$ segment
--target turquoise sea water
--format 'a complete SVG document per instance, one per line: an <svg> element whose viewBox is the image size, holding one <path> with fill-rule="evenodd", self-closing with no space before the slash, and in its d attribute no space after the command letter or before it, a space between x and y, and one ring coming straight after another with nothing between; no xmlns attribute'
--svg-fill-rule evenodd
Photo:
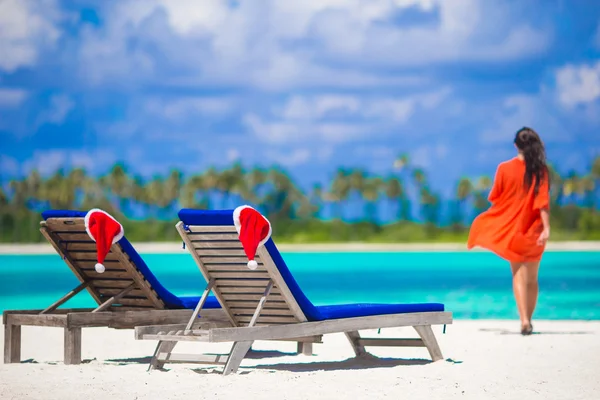
<svg viewBox="0 0 600 400"><path fill-rule="evenodd" d="M404 252L376 253L297 253L285 252L283 256L299 284L314 304L319 305L359 302L443 302L456 319L518 318L512 292L510 268L506 262L488 252L432 252L426 253ZM540 296L535 318L544 319L600 319L600 252L560 252L550 251L545 254L540 271ZM0 255L0 310L13 309L45 308L79 283L58 255ZM188 252L183 251L176 254L142 254L151 269L169 290L179 295L199 295L204 287L203 279ZM95 303L85 290L62 307L93 307Z"/></svg>

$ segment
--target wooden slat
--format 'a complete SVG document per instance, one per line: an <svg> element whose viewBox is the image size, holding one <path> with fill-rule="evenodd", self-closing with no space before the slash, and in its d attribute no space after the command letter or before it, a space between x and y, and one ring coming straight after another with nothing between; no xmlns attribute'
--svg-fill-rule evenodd
<svg viewBox="0 0 600 400"><path fill-rule="evenodd" d="M120 304L126 306L147 307L153 307L153 303L148 299L132 298L124 297L120 299L114 304Z"/></svg>
<svg viewBox="0 0 600 400"><path fill-rule="evenodd" d="M60 241L75 241L88 242L95 243L85 231L81 232L56 232L57 236L62 240Z"/></svg>
<svg viewBox="0 0 600 400"><path fill-rule="evenodd" d="M257 323L288 323L292 324L298 322L294 316L263 316L261 312L261 316L259 316ZM252 316L236 316L236 319L241 323L246 323L251 322Z"/></svg>
<svg viewBox="0 0 600 400"><path fill-rule="evenodd" d="M381 315L362 317L336 319L313 322L302 322L287 326L279 326L244 328L224 328L212 329L209 334L211 342L228 342L258 340L280 340L286 338L320 335L342 332L394 327L452 324L452 312L416 312L410 313Z"/></svg>
<svg viewBox="0 0 600 400"><path fill-rule="evenodd" d="M171 341L193 341L208 342L208 336L181 335L171 334L156 334L154 335L150 334L148 335L141 335L140 339L148 340Z"/></svg>
<svg viewBox="0 0 600 400"><path fill-rule="evenodd" d="M198 257L213 256L245 256L245 252L242 248L236 249L217 249L219 250L211 249L206 249L202 248L200 249L196 249L196 253Z"/></svg>
<svg viewBox="0 0 600 400"><path fill-rule="evenodd" d="M98 288L96 289L99 294L103 297L110 297L115 295L119 293L123 288L106 288L102 287L104 288ZM131 297L147 298L145 292L139 289L135 289L128 293L128 297L133 298ZM99 300L99 304L103 303Z"/></svg>
<svg viewBox="0 0 600 400"><path fill-rule="evenodd" d="M228 356L226 355L202 355L192 354L170 353L166 353L162 352L157 354L157 359L164 362L167 361L170 363L187 363L202 364L219 365L223 365L227 362Z"/></svg>
<svg viewBox="0 0 600 400"><path fill-rule="evenodd" d="M269 277L268 273L265 271L254 270L256 271L247 270L249 271L238 272L234 271L230 271L216 272L210 271L210 276L216 279L236 279L253 278L257 278L268 279Z"/></svg>
<svg viewBox="0 0 600 400"><path fill-rule="evenodd" d="M239 301L229 301L228 304L230 307L237 308L250 308L255 309L258 302L254 300L247 301L243 301L237 300ZM278 309L289 310L289 308L285 302L281 300L280 302L274 301L273 299L269 299L265 304L264 309Z"/></svg>
<svg viewBox="0 0 600 400"><path fill-rule="evenodd" d="M61 231L70 230L77 229L75 230L85 231L85 225L84 218L83 217L79 218L50 218L45 221L46 226L54 231Z"/></svg>
<svg viewBox="0 0 600 400"><path fill-rule="evenodd" d="M133 282L131 279L123 280L96 279L95 279L91 281L91 285L98 288L125 288L129 286Z"/></svg>
<svg viewBox="0 0 600 400"><path fill-rule="evenodd" d="M69 252L70 256L75 260L77 261L82 260L92 261L97 260L97 252L95 251L92 251L88 252ZM110 253L106 256L105 260L114 261L118 261L118 259L114 253Z"/></svg>
<svg viewBox="0 0 600 400"><path fill-rule="evenodd" d="M201 256L202 261L205 265L214 264L220 264L233 263L242 264L246 265L248 261L247 256L230 257L215 257L213 256L209 257ZM255 261L259 264L259 269L262 264L259 257L255 257Z"/></svg>
<svg viewBox="0 0 600 400"><path fill-rule="evenodd" d="M36 315L22 314L9 314L7 318L7 325L19 325L42 326L66 327L67 319L67 315L40 314Z"/></svg>
<svg viewBox="0 0 600 400"><path fill-rule="evenodd" d="M94 279L127 279L131 280L131 274L123 270L114 270L108 269L101 273L96 272L98 271L88 269L82 270L82 271L87 278Z"/></svg>
<svg viewBox="0 0 600 400"><path fill-rule="evenodd" d="M223 286L217 285L220 291L223 295L230 294L260 294L264 292L265 287L249 286ZM271 296L280 294L279 288L272 288L271 292Z"/></svg>
<svg viewBox="0 0 600 400"><path fill-rule="evenodd" d="M237 232L234 226L202 226L190 225L192 226L188 226L188 230L192 232L185 232L188 234L192 233L201 232L205 233L208 232L212 232L237 233Z"/></svg>
<svg viewBox="0 0 600 400"><path fill-rule="evenodd" d="M127 306L115 305L110 307L110 310L116 312L134 311L136 312L149 311L149 307L139 306L140 307L134 306Z"/></svg>
<svg viewBox="0 0 600 400"><path fill-rule="evenodd" d="M231 301L240 300L246 300L244 301L253 300L258 301L263 296L256 294L223 294L223 298L224 297L226 301L233 300ZM275 293L276 294L271 294L269 297L268 302L276 300L278 300L282 301L284 299L279 294Z"/></svg>
<svg viewBox="0 0 600 400"><path fill-rule="evenodd" d="M119 261L111 260L104 260L103 264L107 270L111 269L112 270L125 270ZM79 261L75 261L77 266L83 270L89 269L94 270L97 261L93 260L85 261L77 260Z"/></svg>
<svg viewBox="0 0 600 400"><path fill-rule="evenodd" d="M65 246L68 251L96 251L96 246L95 242L67 242L69 243L65 243Z"/></svg>
<svg viewBox="0 0 600 400"><path fill-rule="evenodd" d="M205 241L197 242L193 242L194 249L217 249L221 248L228 249L242 249L241 241L237 240L238 241L211 241L207 242Z"/></svg>
<svg viewBox="0 0 600 400"><path fill-rule="evenodd" d="M259 266L254 270L248 269L247 263L241 264L234 264L230 263L226 264L224 263L222 264L205 264L206 268L210 271L218 272L219 271L228 271L251 272L262 272L266 273L267 272L263 264L259 264Z"/></svg>
<svg viewBox="0 0 600 400"><path fill-rule="evenodd" d="M188 235L193 242L200 241L218 241L229 240L238 241L239 237L237 233L190 233Z"/></svg>
<svg viewBox="0 0 600 400"><path fill-rule="evenodd" d="M275 309L263 308L260 315L290 316L294 316L290 309ZM240 316L252 316L252 315L256 307L250 308L240 308L230 307L231 312L235 315Z"/></svg>
<svg viewBox="0 0 600 400"><path fill-rule="evenodd" d="M362 338L358 340L359 345L364 346L387 347L426 347L422 339L410 338L403 339L389 338Z"/></svg>
<svg viewBox="0 0 600 400"><path fill-rule="evenodd" d="M254 278L250 279L246 278L244 279L216 279L216 283L221 287L226 286L251 287L258 287L265 288L269 281L269 278Z"/></svg>

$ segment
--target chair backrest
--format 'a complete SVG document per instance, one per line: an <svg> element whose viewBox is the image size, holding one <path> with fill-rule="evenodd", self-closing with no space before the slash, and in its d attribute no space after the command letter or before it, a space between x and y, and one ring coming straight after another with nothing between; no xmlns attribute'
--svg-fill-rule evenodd
<svg viewBox="0 0 600 400"><path fill-rule="evenodd" d="M40 231L63 259L81 283L89 282L86 288L95 301L100 305L134 283L134 288L125 295L114 302L108 310L119 311L164 309L165 305L145 277L138 269L120 243L113 244L103 263L106 269L103 273L96 272L94 267L97 262L96 253L96 244L89 236L86 231L83 217L50 217L40 223ZM126 241L126 245L131 245Z"/></svg>
<svg viewBox="0 0 600 400"><path fill-rule="evenodd" d="M273 287L255 325L266 325L287 324L307 321L306 317L276 265L268 250L264 246L259 248L256 259L259 268L251 271L247 266L247 259L232 220L230 224L217 224L211 223L210 213L208 218L200 218L197 223L188 224L181 221L175 226L207 282L214 278L213 293L235 326L248 326L269 282L273 281ZM229 209L225 213L216 216L221 217L228 213L232 215Z"/></svg>

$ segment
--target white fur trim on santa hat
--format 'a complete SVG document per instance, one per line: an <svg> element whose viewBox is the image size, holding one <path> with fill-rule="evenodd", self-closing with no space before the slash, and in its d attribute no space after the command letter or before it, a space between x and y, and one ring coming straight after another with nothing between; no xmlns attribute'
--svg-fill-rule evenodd
<svg viewBox="0 0 600 400"><path fill-rule="evenodd" d="M247 208L252 209L258 212L257 210L250 206L246 205L242 205L234 209L233 214L233 219L236 230L238 232L238 236L241 232L241 226L240 215L242 211ZM269 227L269 230L267 235L264 239L259 242L258 247L262 246L268 241L272 234L272 227L269 220L261 214L266 221Z"/></svg>
<svg viewBox="0 0 600 400"><path fill-rule="evenodd" d="M95 209L90 209L84 218L84 222L86 231L91 239L95 241L96 240L91 233L89 229L89 220L91 216L94 212L99 212L104 214L115 221L119 225L120 229L118 234L113 238L112 242L113 244L117 242L124 237L124 230L122 225L112 216L106 212L97 208L93 208Z"/></svg>

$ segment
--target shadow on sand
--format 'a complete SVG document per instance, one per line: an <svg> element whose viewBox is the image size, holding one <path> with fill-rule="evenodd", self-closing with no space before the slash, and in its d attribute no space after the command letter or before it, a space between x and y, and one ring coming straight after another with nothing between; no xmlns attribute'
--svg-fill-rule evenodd
<svg viewBox="0 0 600 400"><path fill-rule="evenodd" d="M305 358L306 362L294 363L289 363L265 364L248 367L240 367L238 374L245 374L249 373L253 370L264 370L298 372L310 372L322 370L330 371L343 370L356 370L380 368L392 368L398 366L417 366L431 364L432 360L426 359L382 358L370 354L367 354L362 356L349 358L341 361L310 361L310 358ZM251 350L246 355L245 359L264 359L291 356L296 356L296 353L266 350ZM142 357L140 358L108 359L107 362L114 363L118 365L125 365L134 363L143 364L149 364L152 357ZM208 366L201 368L194 368L193 371L199 374L204 374L221 373L221 366L212 367ZM444 361L454 364L460 364L463 362L448 358ZM225 356L228 354L206 353L208 355L221 355ZM163 368L164 371L168 371L168 368Z"/></svg>
<svg viewBox="0 0 600 400"><path fill-rule="evenodd" d="M295 356L296 353L276 351L266 350L251 350L247 354L245 358L248 359L257 359L272 358L288 356ZM145 357L139 357L116 359L107 359L106 362L115 363L119 365L134 364L149 364L152 358L150 355ZM202 353L208 355L214 355L227 356L227 354L215 353Z"/></svg>

